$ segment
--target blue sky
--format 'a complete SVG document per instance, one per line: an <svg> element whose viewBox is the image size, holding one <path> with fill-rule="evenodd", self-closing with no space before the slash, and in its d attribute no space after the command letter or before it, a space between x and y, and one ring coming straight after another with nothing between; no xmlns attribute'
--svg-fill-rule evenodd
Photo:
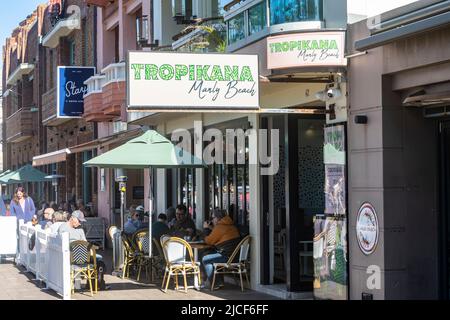
<svg viewBox="0 0 450 320"><path fill-rule="evenodd" d="M10 5L4 6L2 10L0 10L0 49L5 43L6 38L10 36L12 31L17 27L19 22L23 20L36 9L38 4L48 2L45 0L13 0ZM0 60L0 65L2 63Z"/></svg>

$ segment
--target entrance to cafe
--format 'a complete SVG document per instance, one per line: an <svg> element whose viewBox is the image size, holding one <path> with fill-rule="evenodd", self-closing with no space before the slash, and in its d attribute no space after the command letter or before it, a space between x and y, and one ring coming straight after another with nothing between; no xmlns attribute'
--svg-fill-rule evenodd
<svg viewBox="0 0 450 320"><path fill-rule="evenodd" d="M314 223L314 216L323 215L325 202L324 189L325 173L323 161L324 127L326 123L325 116L319 115L289 115L281 115L265 116L261 118L261 129L279 129L279 172L273 176L262 176L262 208L263 234L261 246L263 250L262 258L262 284L267 285L272 285L291 292L312 292L314 276L313 251Z"/></svg>
<svg viewBox="0 0 450 320"><path fill-rule="evenodd" d="M440 238L440 282L441 286L440 291L441 298L446 300L450 299L450 220L450 120L439 122L440 142L440 171L441 169L440 180L440 200L441 210L440 221L438 221Z"/></svg>

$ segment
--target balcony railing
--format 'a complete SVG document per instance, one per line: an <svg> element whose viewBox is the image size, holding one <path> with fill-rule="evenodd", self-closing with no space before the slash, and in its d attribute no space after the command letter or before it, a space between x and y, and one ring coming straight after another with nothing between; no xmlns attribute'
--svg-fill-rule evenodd
<svg viewBox="0 0 450 320"><path fill-rule="evenodd" d="M105 74L105 82L102 87L103 101L103 110L104 114L117 117L121 115L121 109L125 106L126 100L126 65L123 61L122 63L117 63L111 64L104 68L101 72Z"/></svg>
<svg viewBox="0 0 450 320"><path fill-rule="evenodd" d="M105 115L103 111L103 95L102 90L103 86L106 81L106 75L95 75L84 82L87 86L88 92L84 96L84 113L83 117L86 121L91 122L103 122L113 120L113 116Z"/></svg>
<svg viewBox="0 0 450 320"><path fill-rule="evenodd" d="M35 129L33 111L32 113L31 108L27 107L28 108L22 108L7 118L6 123L6 139L8 143L17 143L25 140L31 138L34 134Z"/></svg>
<svg viewBox="0 0 450 320"><path fill-rule="evenodd" d="M72 14L72 15L65 19L59 20L50 32L46 34L42 40L42 44L44 47L55 48L59 45L60 38L68 36L73 30L81 29L81 21L80 14L76 12Z"/></svg>
<svg viewBox="0 0 450 320"><path fill-rule="evenodd" d="M70 119L62 119L57 117L57 91L56 87L43 94L42 99L42 121L43 125L49 127L53 126L57 126L63 123L72 120Z"/></svg>

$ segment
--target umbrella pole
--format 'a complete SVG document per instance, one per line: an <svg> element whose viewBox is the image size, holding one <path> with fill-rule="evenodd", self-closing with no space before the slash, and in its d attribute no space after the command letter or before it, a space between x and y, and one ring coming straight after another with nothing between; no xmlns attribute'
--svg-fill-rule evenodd
<svg viewBox="0 0 450 320"><path fill-rule="evenodd" d="M152 228L153 220L152 222L153 214L152 216L153 210L153 206L154 196L153 191L152 170L151 168L147 171L149 171L149 239L150 243L149 250L149 257L152 257L152 250L153 244L152 246L153 241L152 232Z"/></svg>

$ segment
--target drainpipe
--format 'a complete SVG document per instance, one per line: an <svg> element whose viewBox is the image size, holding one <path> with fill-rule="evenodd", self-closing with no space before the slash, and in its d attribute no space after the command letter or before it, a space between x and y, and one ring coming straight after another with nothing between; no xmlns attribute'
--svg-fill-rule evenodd
<svg viewBox="0 0 450 320"><path fill-rule="evenodd" d="M98 62L97 56L98 52L97 51L97 18L98 20L97 10L103 10L96 7L95 6L94 15L93 40L94 58L93 56L94 64L94 65L97 69L97 60ZM94 122L94 133L93 131L94 136L93 139L96 139L98 136L98 123L96 122ZM99 73L98 69L97 72L95 73Z"/></svg>
<svg viewBox="0 0 450 320"><path fill-rule="evenodd" d="M150 44L153 44L154 42L154 0L150 0L150 16L149 18L150 20L148 25L150 29L149 32L149 40ZM151 48L153 48L152 46Z"/></svg>

